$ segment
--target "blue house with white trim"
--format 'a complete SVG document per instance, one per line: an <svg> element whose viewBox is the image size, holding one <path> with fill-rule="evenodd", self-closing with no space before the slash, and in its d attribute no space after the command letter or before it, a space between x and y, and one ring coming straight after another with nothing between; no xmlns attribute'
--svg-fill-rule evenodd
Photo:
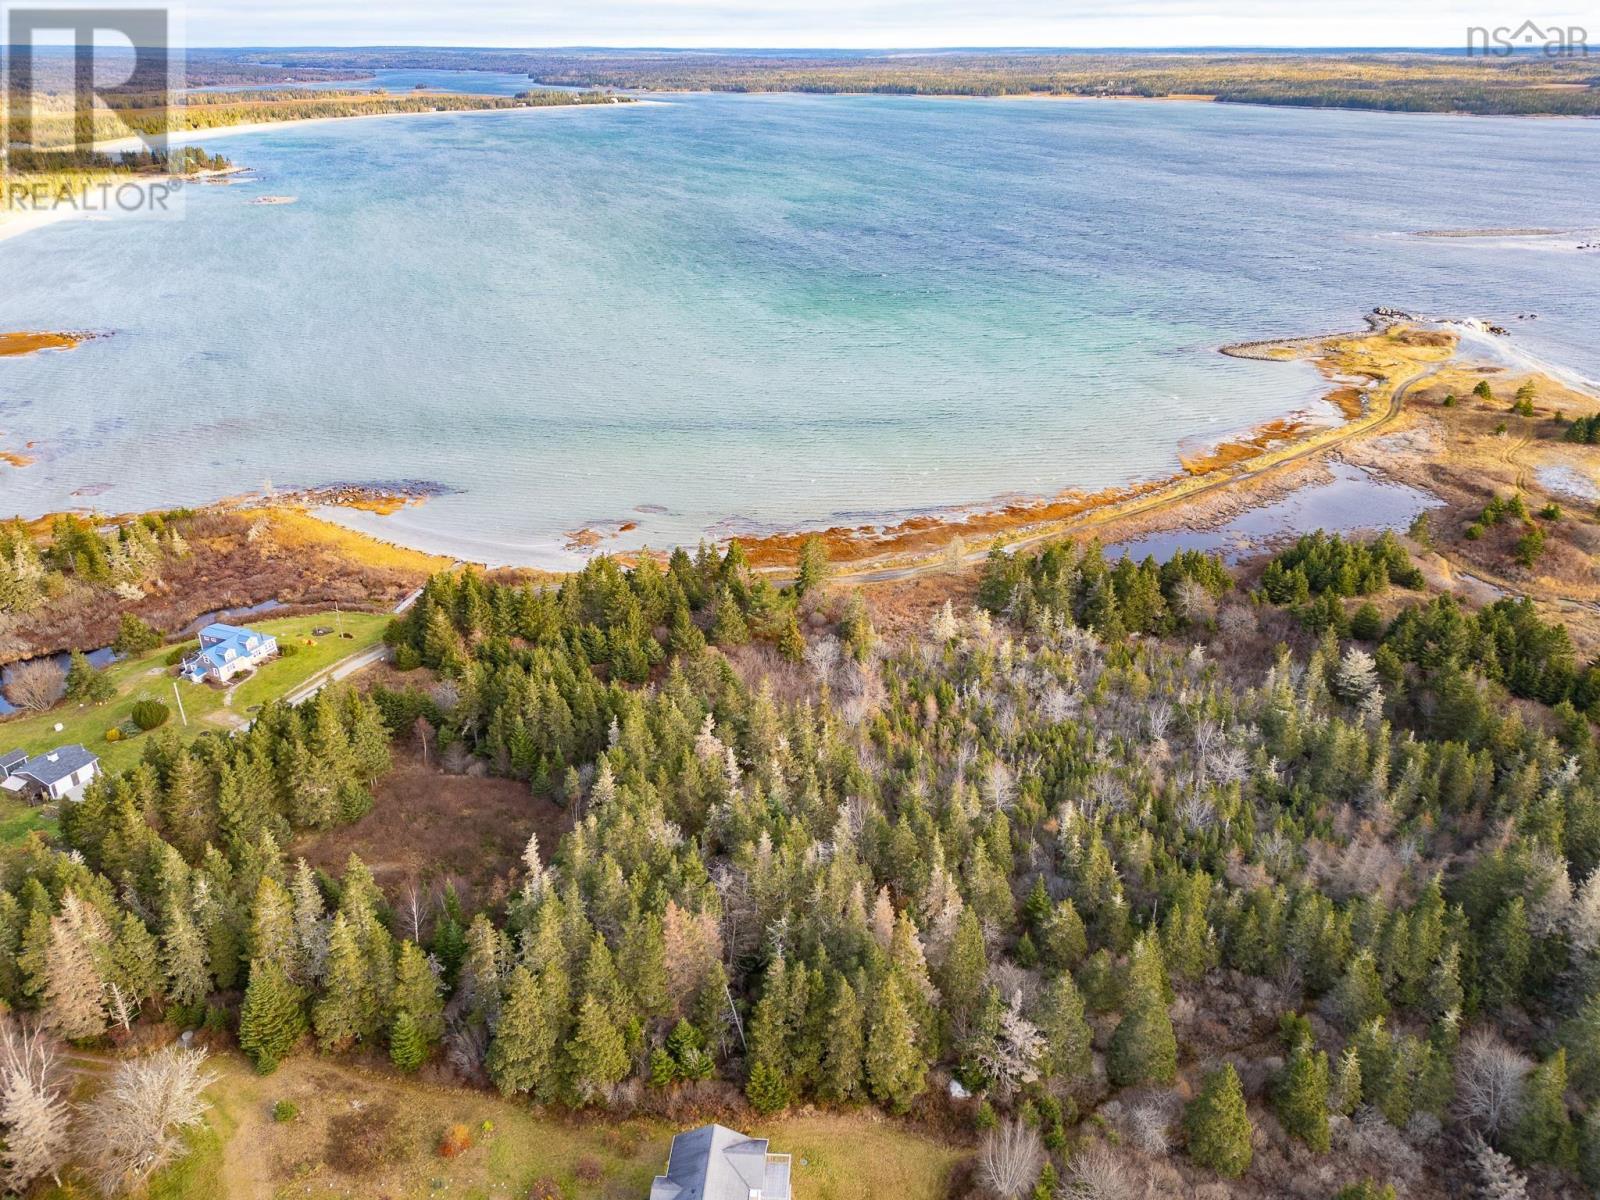
<svg viewBox="0 0 1600 1200"><path fill-rule="evenodd" d="M240 673L251 670L278 653L276 637L242 627L213 623L199 631L199 651L183 660L181 673L193 682L212 681L223 685Z"/></svg>

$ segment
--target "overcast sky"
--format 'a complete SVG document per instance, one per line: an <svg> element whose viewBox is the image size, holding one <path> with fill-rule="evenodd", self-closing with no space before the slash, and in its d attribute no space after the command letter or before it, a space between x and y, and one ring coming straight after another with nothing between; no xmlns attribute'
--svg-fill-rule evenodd
<svg viewBox="0 0 1600 1200"><path fill-rule="evenodd" d="M1600 43L1600 10L1565 0L1541 1L1537 11L1516 6L1518 0L1266 0L852 0L455 0L192 0L186 6L187 40L191 46L308 45L779 47L883 48L964 46L1155 47L1197 45L1364 46L1463 46L1468 26L1517 26L1525 19L1593 26Z"/></svg>

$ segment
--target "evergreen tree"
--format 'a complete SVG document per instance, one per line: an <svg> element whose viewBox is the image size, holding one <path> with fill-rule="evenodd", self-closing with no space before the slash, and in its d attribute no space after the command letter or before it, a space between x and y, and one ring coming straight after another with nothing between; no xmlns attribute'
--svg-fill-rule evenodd
<svg viewBox="0 0 1600 1200"><path fill-rule="evenodd" d="M824 1099L836 1104L854 1103L863 1099L865 1090L863 1075L864 1041L864 1010L859 998L847 980L839 975L827 1016L826 1041L823 1049L819 1092Z"/></svg>
<svg viewBox="0 0 1600 1200"><path fill-rule="evenodd" d="M1371 952L1363 950L1354 956L1332 997L1333 1009L1348 1028L1354 1029L1377 1017L1386 1016L1390 1010Z"/></svg>
<svg viewBox="0 0 1600 1200"><path fill-rule="evenodd" d="M490 1076L504 1095L532 1091L539 1086L551 1069L555 1046L554 1031L545 1021L544 1001L537 978L526 968L519 966L512 973L508 982L505 1000L486 1062Z"/></svg>
<svg viewBox="0 0 1600 1200"><path fill-rule="evenodd" d="M1135 952L1122 1019L1113 1034L1107 1061L1108 1074L1114 1086L1121 1087L1171 1083L1176 1075L1176 1043L1162 981L1160 954L1155 943L1147 939Z"/></svg>
<svg viewBox="0 0 1600 1200"><path fill-rule="evenodd" d="M422 1042L425 1053L440 1040L444 1031L444 1020L440 981L433 964L416 944L408 940L401 944L397 962L393 1007L397 1014L404 1013L408 1015Z"/></svg>
<svg viewBox="0 0 1600 1200"><path fill-rule="evenodd" d="M1523 897L1519 895L1509 900L1497 911L1486 932L1482 952L1481 974L1485 1007L1499 1009L1516 1003L1520 998L1531 955L1531 943Z"/></svg>
<svg viewBox="0 0 1600 1200"><path fill-rule="evenodd" d="M872 1096L895 1112L903 1113L923 1090L927 1064L917 1044L918 1032L910 1010L903 999L899 982L891 975L881 989L879 1005L868 1034L865 1061L866 1077Z"/></svg>
<svg viewBox="0 0 1600 1200"><path fill-rule="evenodd" d="M1045 1067L1048 1075L1071 1083L1087 1077L1092 1069L1092 1035L1086 1020L1084 1002L1070 973L1063 971L1047 984L1042 1004L1040 1031L1046 1039L1047 1053Z"/></svg>
<svg viewBox="0 0 1600 1200"><path fill-rule="evenodd" d="M389 1050L391 1062L400 1070L406 1072L416 1071L426 1059L429 1048L416 1022L409 1010L399 1009L391 1025L389 1039Z"/></svg>
<svg viewBox="0 0 1600 1200"><path fill-rule="evenodd" d="M320 1046L327 1051L344 1050L375 1027L377 1000L370 994L368 970L355 935L344 913L335 916L330 932L327 968L320 996L313 1005L312 1022Z"/></svg>
<svg viewBox="0 0 1600 1200"><path fill-rule="evenodd" d="M958 1028L963 1028L975 1015L984 995L988 969L988 956L977 914L970 905L962 909L957 921L954 934L939 977L940 989L945 1001L946 1011Z"/></svg>
<svg viewBox="0 0 1600 1200"><path fill-rule="evenodd" d="M1536 1067L1527 1077L1515 1120L1506 1137L1506 1149L1518 1163L1526 1166L1542 1162L1569 1169L1577 1164L1577 1144L1566 1103L1567 1074L1565 1050L1559 1048L1554 1054Z"/></svg>
<svg viewBox="0 0 1600 1200"><path fill-rule="evenodd" d="M1252 1159L1251 1138L1252 1134L1241 1083L1235 1069L1230 1064L1207 1073L1202 1089L1186 1107L1183 1120L1189 1154L1198 1164L1231 1178L1241 1176L1248 1168Z"/></svg>
<svg viewBox="0 0 1600 1200"><path fill-rule="evenodd" d="M583 1107L606 1100L613 1088L628 1074L629 1062L623 1035L609 1015L604 1004L594 995L586 995L580 1007L574 1037L567 1045L569 1095L574 1106Z"/></svg>
<svg viewBox="0 0 1600 1200"><path fill-rule="evenodd" d="M159 945L142 920L129 910L120 916L110 962L110 981L116 985L124 997L141 1005L163 995L164 984Z"/></svg>
<svg viewBox="0 0 1600 1200"><path fill-rule="evenodd" d="M743 644L749 640L749 629L743 613L730 588L724 586L719 595L711 630L711 639L717 646L730 646Z"/></svg>
<svg viewBox="0 0 1600 1200"><path fill-rule="evenodd" d="M238 1038L240 1047L262 1075L271 1074L307 1030L303 992L293 984L280 962L267 957L252 962L240 1017Z"/></svg>
<svg viewBox="0 0 1600 1200"><path fill-rule="evenodd" d="M1330 1146L1328 1117L1329 1065L1326 1053L1316 1050L1308 1040L1302 1039L1296 1042L1276 1083L1274 1091L1274 1106L1285 1131L1299 1138L1316 1152L1326 1152Z"/></svg>
<svg viewBox="0 0 1600 1200"><path fill-rule="evenodd" d="M213 988L206 947L194 923L183 909L178 909L170 917L163 938L163 947L167 977L167 998L172 1003L192 1008L202 1003Z"/></svg>
<svg viewBox="0 0 1600 1200"><path fill-rule="evenodd" d="M1329 1089L1329 1112L1349 1116L1361 1102L1363 1095L1362 1069L1358 1049L1352 1045L1341 1055L1336 1073Z"/></svg>
<svg viewBox="0 0 1600 1200"><path fill-rule="evenodd" d="M799 556L794 587L797 595L802 596L817 589L825 582L828 571L828 557L824 543L818 537L810 537L802 545Z"/></svg>
<svg viewBox="0 0 1600 1200"><path fill-rule="evenodd" d="M777 644L780 655L788 662L798 664L804 660L806 645L804 636L795 613L791 610L784 620Z"/></svg>

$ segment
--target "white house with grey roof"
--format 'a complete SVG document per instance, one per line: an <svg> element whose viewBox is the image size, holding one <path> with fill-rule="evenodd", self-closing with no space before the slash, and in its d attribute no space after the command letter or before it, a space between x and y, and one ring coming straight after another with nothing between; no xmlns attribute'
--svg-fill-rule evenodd
<svg viewBox="0 0 1600 1200"><path fill-rule="evenodd" d="M751 1138L715 1123L677 1135L673 1139L666 1174L654 1178L649 1200L791 1200L790 1182L791 1156L768 1153L768 1140Z"/></svg>
<svg viewBox="0 0 1600 1200"><path fill-rule="evenodd" d="M99 773L99 759L79 744L69 744L43 754L31 757L18 750L0 756L0 790L34 799L45 797L54 800L72 797Z"/></svg>

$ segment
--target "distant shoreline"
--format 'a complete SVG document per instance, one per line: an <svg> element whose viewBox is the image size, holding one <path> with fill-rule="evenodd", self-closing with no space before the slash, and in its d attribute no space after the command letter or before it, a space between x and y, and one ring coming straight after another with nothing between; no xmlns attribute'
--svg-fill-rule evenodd
<svg viewBox="0 0 1600 1200"><path fill-rule="evenodd" d="M668 101L630 100L612 103L560 104L370 113L221 125L191 130L175 130L168 134L169 144L210 142L220 137L269 132L316 125L386 119L516 113L663 105ZM106 215L92 212L71 204L61 203L46 209L32 209L22 212L0 211L0 243L35 230L76 218ZM133 176L117 181L116 186L148 187L180 179L189 180L248 171L248 166L236 166L220 172L204 172L197 176L153 175ZM142 138L131 136L95 143L95 153L112 155L146 149Z"/></svg>

